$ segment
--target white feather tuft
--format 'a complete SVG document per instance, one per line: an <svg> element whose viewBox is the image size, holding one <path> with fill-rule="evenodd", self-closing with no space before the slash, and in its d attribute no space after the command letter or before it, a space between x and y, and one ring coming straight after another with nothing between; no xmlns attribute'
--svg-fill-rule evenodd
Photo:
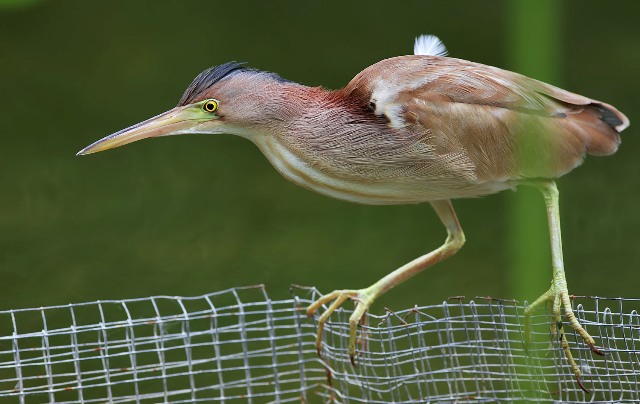
<svg viewBox="0 0 640 404"><path fill-rule="evenodd" d="M416 38L414 45L414 55L419 55L447 56L448 53L446 48L442 41L437 37L433 35L421 35Z"/></svg>

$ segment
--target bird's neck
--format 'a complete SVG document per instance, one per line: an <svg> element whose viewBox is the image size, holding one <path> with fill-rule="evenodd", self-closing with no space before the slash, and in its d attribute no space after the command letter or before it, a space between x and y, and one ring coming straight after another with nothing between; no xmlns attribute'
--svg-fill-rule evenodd
<svg viewBox="0 0 640 404"><path fill-rule="evenodd" d="M256 94L252 97L260 107L261 116L243 128L242 136L259 143L264 137L281 137L294 130L300 134L316 130L327 131L350 116L354 116L361 112L366 112L366 106L351 97L345 97L341 91L330 90L320 87L311 87L289 82L271 83L267 91Z"/></svg>
<svg viewBox="0 0 640 404"><path fill-rule="evenodd" d="M389 130L385 121L378 118L371 111L367 110L367 103L343 95L341 91L332 91L321 88L299 87L282 89L287 102L278 103L281 109L275 112L274 116L286 118L274 119L266 131L264 126L260 128L263 132L251 139L273 165L284 177L301 186L335 198L362 203L395 203L397 198L390 192L373 190L364 185L354 194L353 171L345 168L357 163L351 160L367 159L367 152L362 152L363 139L373 142L378 135L388 138L384 133Z"/></svg>

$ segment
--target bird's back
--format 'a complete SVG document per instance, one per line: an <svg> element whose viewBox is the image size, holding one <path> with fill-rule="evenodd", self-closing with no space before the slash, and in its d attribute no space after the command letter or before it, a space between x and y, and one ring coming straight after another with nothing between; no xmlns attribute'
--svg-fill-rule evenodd
<svg viewBox="0 0 640 404"><path fill-rule="evenodd" d="M564 174L580 164L585 154L608 155L616 151L620 142L619 132L629 125L628 119L612 106L506 70L458 59L438 56L402 56L381 61L358 74L342 91L345 96L370 102L375 114L387 117L390 126L400 131L423 131L430 134L430 143L436 148L456 149L471 160L480 179L544 177L556 177Z"/></svg>

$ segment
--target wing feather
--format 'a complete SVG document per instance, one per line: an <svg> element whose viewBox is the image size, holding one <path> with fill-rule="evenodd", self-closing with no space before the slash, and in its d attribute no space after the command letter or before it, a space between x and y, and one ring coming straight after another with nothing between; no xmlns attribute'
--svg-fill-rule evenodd
<svg viewBox="0 0 640 404"><path fill-rule="evenodd" d="M422 35L417 37L414 44L414 54L418 55L447 56L447 50L443 42L437 37L433 35Z"/></svg>
<svg viewBox="0 0 640 404"><path fill-rule="evenodd" d="M443 150L453 144L459 144L458 150L476 165L478 179L541 177L556 177L564 174L581 163L586 153L604 155L615 152L620 142L618 132L626 128L630 121L612 106L509 71L459 59L435 56L403 56L385 60L371 66L360 73L342 90L345 95L369 100L376 115L386 115L391 127L422 131L429 134L431 145L440 143Z"/></svg>

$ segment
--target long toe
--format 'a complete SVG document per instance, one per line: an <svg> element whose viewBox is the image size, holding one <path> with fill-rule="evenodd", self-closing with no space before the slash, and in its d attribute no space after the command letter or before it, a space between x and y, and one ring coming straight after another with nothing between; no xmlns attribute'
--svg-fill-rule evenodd
<svg viewBox="0 0 640 404"><path fill-rule="evenodd" d="M562 304L564 307L565 315L572 329L582 337L584 341L589 347L591 351L599 355L604 356L604 353L600 349L596 347L595 342L593 338L584 328L580 323L574 313L571 304L571 299L567 291L566 293L558 293L555 299L561 299Z"/></svg>
<svg viewBox="0 0 640 404"><path fill-rule="evenodd" d="M525 310L525 348L529 348L529 343L530 335L526 334L531 332L530 325L530 317L533 311L549 302L551 321L550 327L553 335L557 335L561 347L565 355L566 360L574 374L580 388L589 394L591 391L584 386L582 378L582 373L571 352L562 320L561 310L564 308L566 319L573 330L580 335L593 352L601 355L603 354L595 345L595 341L582 326L577 319L572 309L569 295L565 288L560 291L553 286Z"/></svg>
<svg viewBox="0 0 640 404"><path fill-rule="evenodd" d="M333 313L348 299L354 300L357 304L356 308L351 316L349 320L350 326L350 334L348 346L348 352L352 363L354 363L357 325L363 317L374 298L367 289L362 289L358 290L337 290L321 297L309 306L307 310L307 315L312 315L316 313L319 308L326 304L331 303L318 319L318 326L315 346L319 356L321 353L325 324Z"/></svg>

